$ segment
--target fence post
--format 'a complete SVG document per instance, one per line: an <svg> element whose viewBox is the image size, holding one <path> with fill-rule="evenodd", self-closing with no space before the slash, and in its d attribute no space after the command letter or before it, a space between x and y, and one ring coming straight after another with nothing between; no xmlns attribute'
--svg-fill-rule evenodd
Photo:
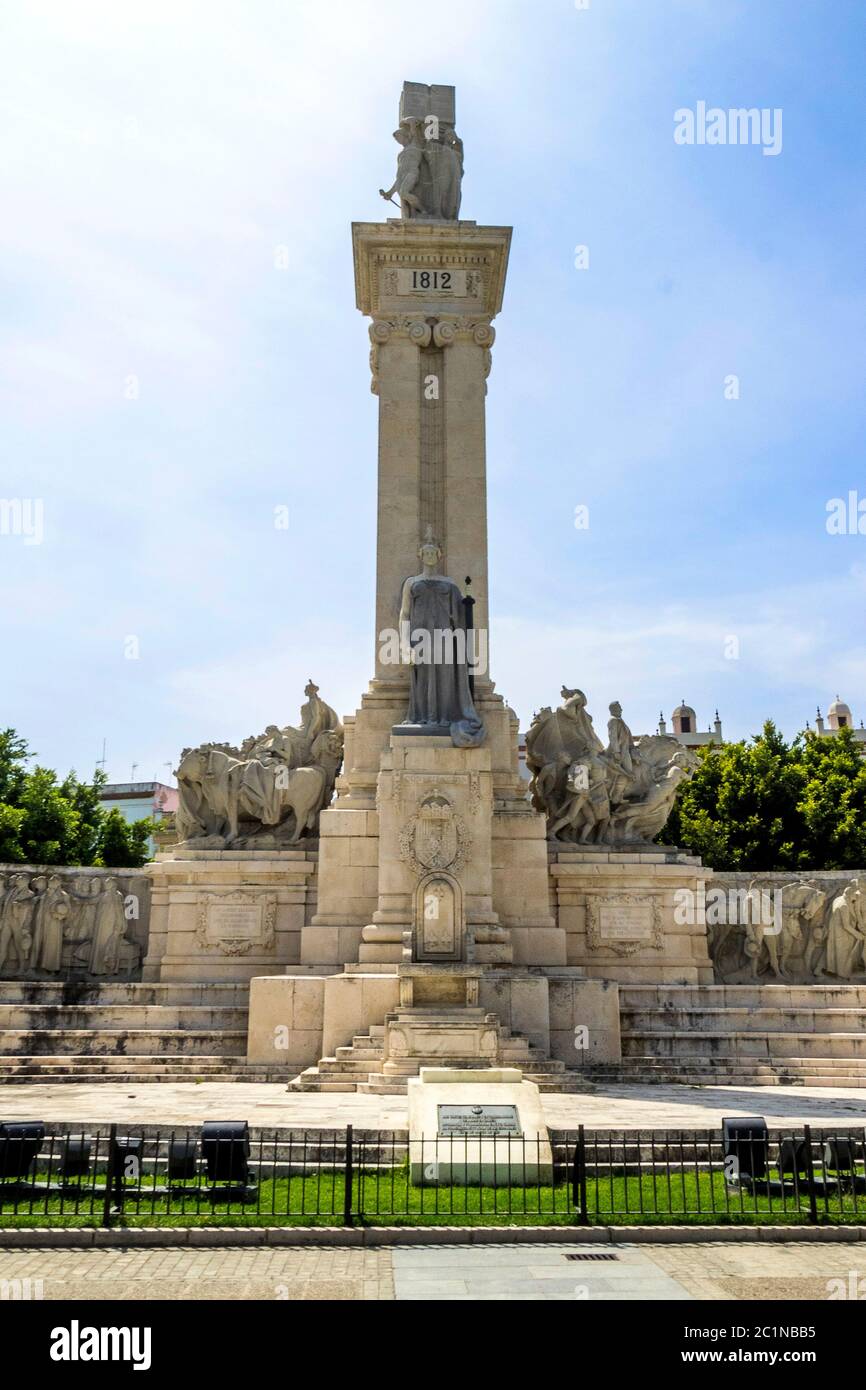
<svg viewBox="0 0 866 1390"><path fill-rule="evenodd" d="M811 1224L818 1224L817 1197L815 1184L814 1163L811 1129L810 1124L804 1124L805 1169L807 1178L810 1210L809 1219Z"/></svg>
<svg viewBox="0 0 866 1390"><path fill-rule="evenodd" d="M116 1158L116 1135L117 1127L116 1123L112 1123L109 1130L108 1151L105 1182L102 1221L102 1227L110 1228L112 1219L111 1214L111 1199L114 1181L113 1175Z"/></svg>
<svg viewBox="0 0 866 1390"><path fill-rule="evenodd" d="M344 1203L343 1224L350 1227L353 1223L352 1210L353 1164L353 1128L351 1124L346 1126L345 1140L344 1185Z"/></svg>
<svg viewBox="0 0 866 1390"><path fill-rule="evenodd" d="M586 1163L585 1136L584 1126L580 1124L578 1130L578 1136L575 1148L572 1169L572 1191L573 1205L578 1209L580 1225L589 1225L589 1215L587 1205Z"/></svg>

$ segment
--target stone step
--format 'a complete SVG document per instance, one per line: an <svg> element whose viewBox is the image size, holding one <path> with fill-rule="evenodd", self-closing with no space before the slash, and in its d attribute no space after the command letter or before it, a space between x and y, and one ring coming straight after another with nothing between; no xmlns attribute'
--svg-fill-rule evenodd
<svg viewBox="0 0 866 1390"><path fill-rule="evenodd" d="M119 1076L75 1071L67 1073L60 1073L49 1076L11 1077L3 1079L3 1084L7 1086L40 1084L88 1086L102 1084L121 1084L125 1087L153 1084L176 1084L191 1080L191 1076L179 1076L171 1072L160 1074L149 1073L143 1074L132 1072ZM285 1072L273 1072L251 1075L243 1070L232 1070L206 1075L196 1079L204 1082L235 1083L285 1084Z"/></svg>
<svg viewBox="0 0 866 1390"><path fill-rule="evenodd" d="M299 1091L308 1091L330 1093L355 1093L358 1083L350 1078L339 1079L322 1075L317 1068L311 1068L288 1081L288 1089Z"/></svg>
<svg viewBox="0 0 866 1390"><path fill-rule="evenodd" d="M244 1008L249 1004L249 983L146 983L136 982L97 984L88 982L18 981L0 980L0 1004L21 1004L44 1005L66 1003L82 1005L167 1005L171 1006L194 1005Z"/></svg>
<svg viewBox="0 0 866 1390"><path fill-rule="evenodd" d="M647 1008L689 1007L702 1008L724 1007L821 1008L834 1007L859 1009L866 1008L866 982L859 984L796 985L785 984L735 985L669 985L629 984L620 986L620 1006L625 1011Z"/></svg>
<svg viewBox="0 0 866 1390"><path fill-rule="evenodd" d="M407 1078L387 1078L380 1075L371 1077L367 1082L359 1082L355 1089L359 1094L382 1095L405 1095L407 1091Z"/></svg>
<svg viewBox="0 0 866 1390"><path fill-rule="evenodd" d="M246 1030L247 1007L226 1006L180 1005L60 1005L0 1004L0 1035L6 1031L129 1030Z"/></svg>
<svg viewBox="0 0 866 1390"><path fill-rule="evenodd" d="M784 1052L773 1056L746 1056L732 1049L726 1052L700 1052L687 1056L660 1056L655 1052L633 1052L623 1058L623 1065L640 1062L647 1066L661 1066L670 1070L671 1062L678 1063L685 1068L699 1062L711 1068L719 1068L733 1062L738 1066L753 1068L760 1066L806 1066L814 1072L848 1069L857 1072L866 1068L866 1059L846 1056L818 1056L814 1058L804 1058L800 1055L785 1056Z"/></svg>
<svg viewBox="0 0 866 1390"><path fill-rule="evenodd" d="M621 1023L623 1034L668 1031L672 1033L694 1032L728 1034L747 1032L775 1032L779 1030L820 1033L866 1033L866 1009L818 1008L784 1008L762 1005L753 1008L717 1006L711 1008L690 1006L684 1007L621 1009Z"/></svg>
<svg viewBox="0 0 866 1390"><path fill-rule="evenodd" d="M0 1076L18 1074L37 1069L44 1072L55 1070L68 1070L78 1066L96 1072L123 1074L132 1067L138 1071L160 1071L171 1070L178 1073L200 1074L207 1070L222 1070L225 1065L247 1060L237 1054L202 1054L194 1056L174 1056L162 1054L132 1054L128 1056L89 1054L53 1054L47 1053L0 1058Z"/></svg>
<svg viewBox="0 0 866 1390"><path fill-rule="evenodd" d="M547 1094L590 1094L596 1091L596 1085L591 1079L579 1073L553 1078L540 1076L533 1074L525 1073L525 1079L532 1081L538 1086L540 1092Z"/></svg>
<svg viewBox="0 0 866 1390"><path fill-rule="evenodd" d="M622 1037L623 1056L645 1055L677 1059L683 1062L694 1056L725 1056L732 1053L739 1061L764 1057L774 1060L792 1055L802 1059L815 1058L866 1059L866 1034L850 1032L816 1033L790 1029L737 1032L715 1032L705 1030L682 1034L647 1030L631 1030Z"/></svg>
<svg viewBox="0 0 866 1390"><path fill-rule="evenodd" d="M381 1056L372 1060L354 1057L344 1058L322 1058L318 1064L318 1069L321 1074L331 1075L350 1074L366 1074L376 1069L377 1062L381 1063Z"/></svg>
<svg viewBox="0 0 866 1390"><path fill-rule="evenodd" d="M371 1043L367 1046L359 1046L353 1041L352 1045L337 1047L335 1051L336 1058L357 1059L361 1058L373 1061L382 1060L383 1047L377 1047Z"/></svg>
<svg viewBox="0 0 866 1390"><path fill-rule="evenodd" d="M749 1072L726 1072L722 1074L693 1073L677 1070L667 1073L649 1073L625 1071L596 1079L599 1086L621 1085L662 1086L705 1088L731 1087L740 1088L772 1087L777 1086L866 1090L866 1076L855 1077L841 1074L837 1077L813 1076L808 1073L795 1076L785 1073L759 1076Z"/></svg>
<svg viewBox="0 0 866 1390"><path fill-rule="evenodd" d="M87 1084L101 1082L109 1083L140 1084L151 1081L225 1081L234 1080L286 1082L288 1075L286 1068L261 1063L249 1064L244 1056L220 1056L189 1059L154 1056L150 1057L110 1058L84 1056L54 1056L0 1059L0 1083L5 1084L22 1084L38 1082Z"/></svg>
<svg viewBox="0 0 866 1390"><path fill-rule="evenodd" d="M655 1057L627 1057L620 1063L590 1065L588 1075L595 1081L607 1083L705 1085L771 1085L784 1084L826 1086L863 1086L866 1082L866 1063L844 1058L816 1059L801 1058L745 1059L733 1054L727 1056L662 1059Z"/></svg>
<svg viewBox="0 0 866 1390"><path fill-rule="evenodd" d="M570 1074L554 1077L524 1072L524 1079L535 1083L541 1092L552 1094L572 1094L591 1093L596 1089L593 1081L580 1074ZM358 1093L378 1095L406 1095L409 1077L388 1077L381 1075L371 1075L368 1081L358 1083L357 1088Z"/></svg>
<svg viewBox="0 0 866 1390"><path fill-rule="evenodd" d="M208 1053L242 1055L246 1049L246 1030L183 1030L121 1029L107 1030L59 1029L42 1032L7 1029L0 1031L0 1057L13 1057L17 1054L54 1054L67 1052L90 1056L112 1054L127 1056L158 1053L181 1055L195 1055Z"/></svg>

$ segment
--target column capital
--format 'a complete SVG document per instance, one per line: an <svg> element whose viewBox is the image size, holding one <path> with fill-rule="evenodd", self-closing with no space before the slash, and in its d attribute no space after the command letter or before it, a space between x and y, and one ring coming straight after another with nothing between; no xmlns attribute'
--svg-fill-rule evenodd
<svg viewBox="0 0 866 1390"><path fill-rule="evenodd" d="M488 377L491 367L491 349L495 339L495 329L486 315L469 315L449 314L427 317L417 314L373 319L368 330L371 343L370 361L372 393L379 394L379 348L396 339L407 340L420 349L433 345L438 348L447 348L458 340L471 341L484 351L484 376Z"/></svg>

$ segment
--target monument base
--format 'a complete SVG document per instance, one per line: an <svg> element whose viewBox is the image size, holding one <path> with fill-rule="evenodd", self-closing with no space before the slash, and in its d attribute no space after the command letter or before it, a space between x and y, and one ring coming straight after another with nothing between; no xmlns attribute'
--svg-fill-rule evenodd
<svg viewBox="0 0 866 1390"><path fill-rule="evenodd" d="M143 970L143 981L208 983L245 981L270 973L275 974L299 961L301 934L315 907L316 842L310 842L308 846L290 850L206 850L177 847L159 854L150 871L152 886L151 924L148 951Z"/></svg>
<svg viewBox="0 0 866 1390"><path fill-rule="evenodd" d="M626 849L552 844L550 849L551 869L560 927L566 934L568 964L583 968L589 977L629 984L712 984L714 976L708 948L704 908L706 884L713 874L696 859L674 849L649 844Z"/></svg>

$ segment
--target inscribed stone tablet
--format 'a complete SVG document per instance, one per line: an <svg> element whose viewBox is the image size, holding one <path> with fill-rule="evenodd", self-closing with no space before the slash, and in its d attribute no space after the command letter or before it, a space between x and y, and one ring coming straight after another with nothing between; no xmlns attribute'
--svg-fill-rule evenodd
<svg viewBox="0 0 866 1390"><path fill-rule="evenodd" d="M469 1135L473 1136L494 1137L498 1135L521 1136L517 1106L513 1105L474 1105L438 1104L438 1132L440 1137Z"/></svg>

